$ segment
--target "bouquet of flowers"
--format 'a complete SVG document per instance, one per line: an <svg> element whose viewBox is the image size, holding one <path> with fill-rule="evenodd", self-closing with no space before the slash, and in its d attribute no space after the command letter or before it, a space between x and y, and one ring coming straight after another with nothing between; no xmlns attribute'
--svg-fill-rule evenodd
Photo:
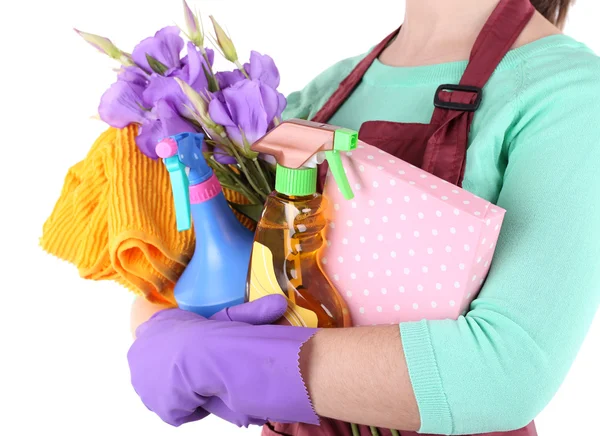
<svg viewBox="0 0 600 436"><path fill-rule="evenodd" d="M154 35L143 40L129 53L121 50L108 38L76 30L81 37L100 51L121 64L117 71L117 79L101 97L98 112L100 119L115 128L123 128L133 124L138 126L137 147L147 158L156 159L155 145L166 136L193 131L203 133L206 139L203 149L205 156L223 187L242 195L246 204L231 204L235 209L256 222L259 218L266 198L273 190L275 168L272 161L250 150L251 145L279 122L287 100L277 89L280 82L279 72L272 58L255 51L251 51L249 62L242 64L232 40L214 18L210 16L215 35L205 35L199 15L191 10L188 4L183 1L186 31L176 26L164 27ZM205 39L210 39L216 50L234 66L230 71L213 71L215 50L205 47Z"/></svg>

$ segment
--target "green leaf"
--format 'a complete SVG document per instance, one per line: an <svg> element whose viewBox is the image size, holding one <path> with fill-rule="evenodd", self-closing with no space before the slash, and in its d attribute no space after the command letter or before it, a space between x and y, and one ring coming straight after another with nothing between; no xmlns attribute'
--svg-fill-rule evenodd
<svg viewBox="0 0 600 436"><path fill-rule="evenodd" d="M210 92L215 92L219 90L219 87L217 82L215 78L207 69L204 63L202 63L202 67L206 78L208 83L208 87Z"/></svg>
<svg viewBox="0 0 600 436"><path fill-rule="evenodd" d="M148 54L146 54L146 58L152 70L156 73L162 75L168 70L168 67L159 61Z"/></svg>
<svg viewBox="0 0 600 436"><path fill-rule="evenodd" d="M235 210L245 216L257 223L261 218L264 207L263 205L259 204L244 205L236 203L229 202L230 206Z"/></svg>

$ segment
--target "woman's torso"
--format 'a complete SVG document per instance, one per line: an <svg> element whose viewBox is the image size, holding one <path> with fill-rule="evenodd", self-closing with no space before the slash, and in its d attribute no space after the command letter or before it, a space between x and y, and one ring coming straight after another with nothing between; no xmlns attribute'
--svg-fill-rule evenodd
<svg viewBox="0 0 600 436"><path fill-rule="evenodd" d="M498 200L506 176L511 170L509 163L517 159L524 147L537 157L541 153L559 157L574 147L578 133L568 121L569 114L576 110L582 91L590 92L597 89L597 79L600 75L600 62L598 57L585 46L564 35L552 35L509 52L484 88L483 101L474 118L469 135L465 174L462 185L465 189L494 203ZM445 83L459 83L468 62L457 62L419 67L389 67L376 60L351 95L328 122L357 130L367 121L387 121L403 123L429 123L434 109L433 98L438 85ZM311 119L363 57L363 55L340 62L321 74L302 91L289 96L284 118L294 117ZM553 168L544 168L543 162L535 171L550 172ZM550 135L544 135L549 126L553 131ZM540 161L553 162L558 160L545 158ZM554 126L560 129L558 136ZM550 138L544 145L544 137ZM569 139L560 142L561 137Z"/></svg>
<svg viewBox="0 0 600 436"><path fill-rule="evenodd" d="M529 119L546 115L543 102L544 98L552 98L563 88L567 93L570 86L590 73L584 68L591 63L598 64L598 58L588 47L565 35L552 35L510 51L500 64L485 87L482 102L474 117L469 138L463 188L491 202L496 202L501 189L512 143ZM375 120L409 123L429 123L434 109L433 100L437 87L444 83L458 83L467 65L466 61L414 67L396 67L388 66L376 60L353 93L330 120L331 124L358 130L363 122ZM313 116L338 86L339 82L365 55L361 55L337 63L318 77L301 92L291 95L283 118Z"/></svg>

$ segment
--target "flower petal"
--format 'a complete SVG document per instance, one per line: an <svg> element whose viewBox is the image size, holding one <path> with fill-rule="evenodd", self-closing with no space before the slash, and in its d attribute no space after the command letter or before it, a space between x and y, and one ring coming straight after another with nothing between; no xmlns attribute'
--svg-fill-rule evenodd
<svg viewBox="0 0 600 436"><path fill-rule="evenodd" d="M269 86L263 84L259 84L261 96L263 104L265 111L267 122L270 123L274 118L277 114L279 103L278 92Z"/></svg>
<svg viewBox="0 0 600 436"><path fill-rule="evenodd" d="M158 159L155 149L156 145L167 136L185 132L193 132L197 130L189 123L179 116L176 110L166 100L162 99L157 101L151 113L140 126L136 142L137 146L143 154L153 159Z"/></svg>
<svg viewBox="0 0 600 436"><path fill-rule="evenodd" d="M233 122L236 127L227 128L227 132L231 139L235 141L237 145L243 146L240 129L244 132L247 140L250 144L254 142L266 133L268 125L267 116L263 103L259 83L246 79L235 84L231 87L223 90L223 96L226 102L227 108Z"/></svg>
<svg viewBox="0 0 600 436"><path fill-rule="evenodd" d="M216 123L222 126L227 127L234 127L235 125L227 108L221 93L215 93L219 95L217 95L209 102L208 109L209 115L212 120Z"/></svg>
<svg viewBox="0 0 600 436"><path fill-rule="evenodd" d="M152 75L148 86L143 93L143 101L147 107L154 107L159 100L166 100L175 108L183 114L187 113L185 105L189 103L181 88L176 81L174 77L165 77L158 75Z"/></svg>
<svg viewBox="0 0 600 436"><path fill-rule="evenodd" d="M158 31L153 37L149 37L141 41L134 49L132 53L132 57L136 64L142 67L148 71L152 71L146 57L146 53L159 61L169 69L180 67L180 53L184 45L184 41L179 35L179 29L175 26L168 26Z"/></svg>
<svg viewBox="0 0 600 436"><path fill-rule="evenodd" d="M142 123L145 118L145 111L143 108L142 99L143 87L127 81L119 80L113 83L107 91L102 95L98 110L101 119L112 127L119 128L123 128L132 123Z"/></svg>
<svg viewBox="0 0 600 436"><path fill-rule="evenodd" d="M227 137L236 144L240 146L243 144L242 135L239 128L231 115L223 91L212 93L212 98L208 104L208 113L211 119L216 123L224 127L227 133Z"/></svg>
<svg viewBox="0 0 600 436"><path fill-rule="evenodd" d="M275 116L281 119L283 112L286 109L287 105L287 100L285 96L281 93L278 93L278 108Z"/></svg>
<svg viewBox="0 0 600 436"><path fill-rule="evenodd" d="M244 76L242 72L238 70L229 71L217 72L215 75L221 89L227 88L240 81L244 80Z"/></svg>
<svg viewBox="0 0 600 436"><path fill-rule="evenodd" d="M120 80L133 83L133 84L145 87L149 84L149 78L147 74L142 71L139 67L135 66L128 66L121 69L117 77Z"/></svg>
<svg viewBox="0 0 600 436"><path fill-rule="evenodd" d="M178 84L173 79L154 74L151 77L148 87L144 90L143 94L143 98L144 102L147 106L152 107L159 100L172 95L175 88L171 84L173 83L179 88Z"/></svg>
<svg viewBox="0 0 600 436"><path fill-rule="evenodd" d="M220 163L224 165L232 165L237 163L236 159L224 150L217 147L213 150L213 155L215 160Z"/></svg>
<svg viewBox="0 0 600 436"><path fill-rule="evenodd" d="M149 119L140 126L136 140L137 146L143 154L152 159L158 159L155 149L156 146L164 137L162 133L162 124L160 120L156 119Z"/></svg>
<svg viewBox="0 0 600 436"><path fill-rule="evenodd" d="M208 82L204 71L203 64L208 71L208 66L205 59L203 58L202 54L194 44L188 41L187 46L188 55L186 57L186 64L183 69L182 79L187 83L195 90L199 92L204 92L208 90Z"/></svg>
<svg viewBox="0 0 600 436"><path fill-rule="evenodd" d="M250 59L250 63L245 67L250 77L254 80L258 80L262 83L276 90L280 83L280 75L274 61L270 56L261 54L255 51L251 51Z"/></svg>
<svg viewBox="0 0 600 436"><path fill-rule="evenodd" d="M209 63L212 67L214 64L214 50L213 50L209 48L205 48L206 55L209 61Z"/></svg>
<svg viewBox="0 0 600 436"><path fill-rule="evenodd" d="M182 118L175 108L166 100L162 99L157 102L155 107L157 115L161 122L162 126L162 131L163 137L188 132L196 132L194 126Z"/></svg>

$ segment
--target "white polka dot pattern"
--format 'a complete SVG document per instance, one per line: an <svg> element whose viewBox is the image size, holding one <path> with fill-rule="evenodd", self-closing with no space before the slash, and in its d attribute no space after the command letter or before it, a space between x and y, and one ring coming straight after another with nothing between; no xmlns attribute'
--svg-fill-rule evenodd
<svg viewBox="0 0 600 436"><path fill-rule="evenodd" d="M432 175L359 141L359 148L349 156L343 153L342 158L350 184L354 189L354 199L346 201L329 173L324 193L331 206L330 211L331 221L327 231L327 243L321 253L323 268L347 302L355 325L387 324L424 319L455 319L467 310L471 301L476 297L488 273L506 210Z"/></svg>

